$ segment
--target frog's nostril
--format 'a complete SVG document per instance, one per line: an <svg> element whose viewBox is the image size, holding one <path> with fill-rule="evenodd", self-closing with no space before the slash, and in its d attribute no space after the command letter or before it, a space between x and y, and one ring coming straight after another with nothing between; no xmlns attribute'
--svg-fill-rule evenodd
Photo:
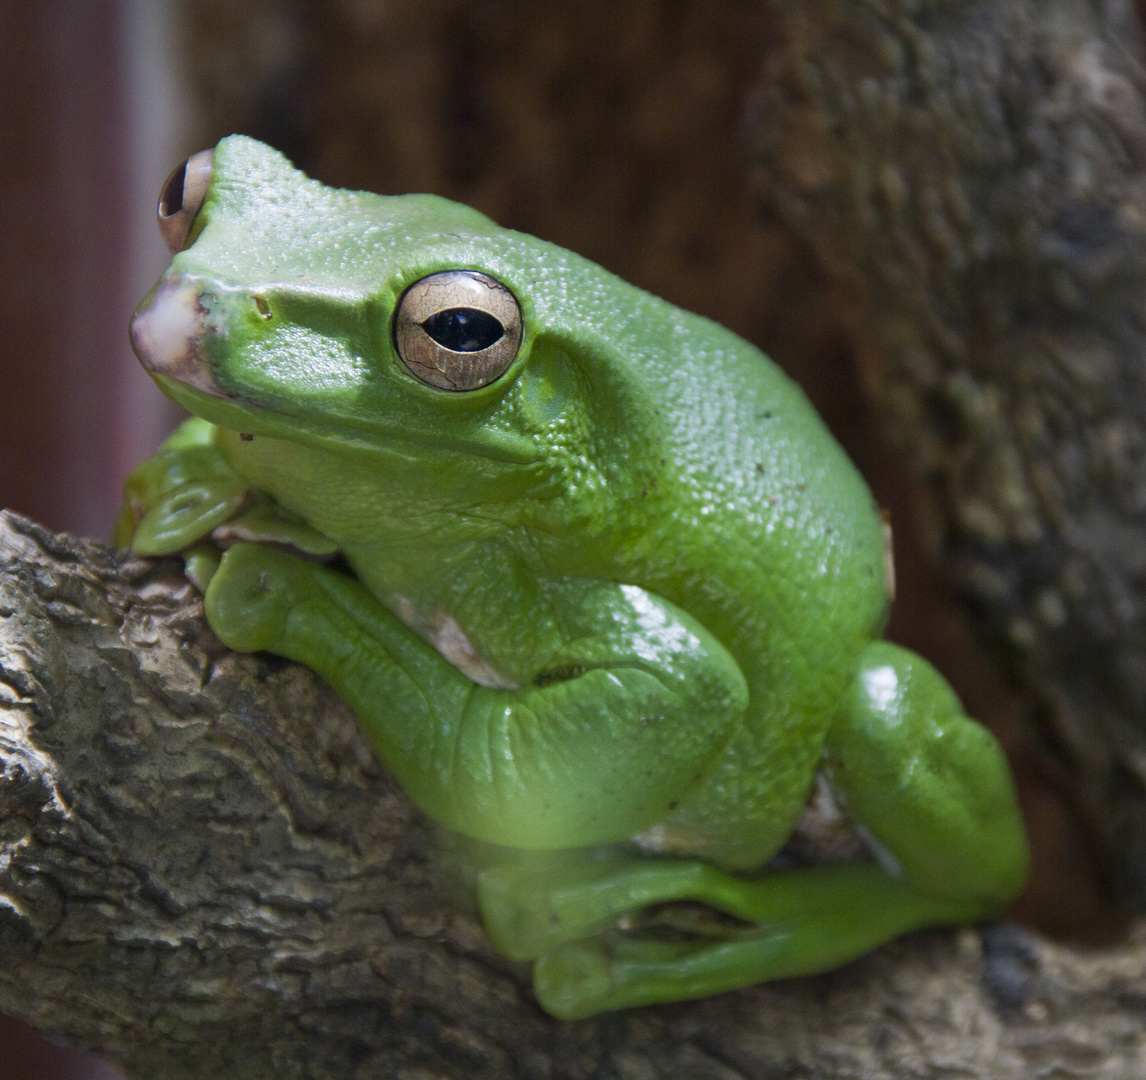
<svg viewBox="0 0 1146 1080"><path fill-rule="evenodd" d="M213 150L204 150L188 158L169 175L162 188L157 208L157 214L160 231L169 249L175 254L185 246L195 219L204 202L210 179L213 159Z"/></svg>
<svg viewBox="0 0 1146 1080"><path fill-rule="evenodd" d="M260 295L255 295L253 298L254 305L259 314L263 319L268 320L272 318L273 314L271 307L266 298Z"/></svg>

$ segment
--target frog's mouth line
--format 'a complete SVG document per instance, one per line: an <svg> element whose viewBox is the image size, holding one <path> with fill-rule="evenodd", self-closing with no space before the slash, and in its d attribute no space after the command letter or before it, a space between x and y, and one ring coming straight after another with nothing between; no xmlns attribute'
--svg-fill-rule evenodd
<svg viewBox="0 0 1146 1080"><path fill-rule="evenodd" d="M258 400L228 392L219 386L201 342L209 335L221 332L221 316L203 303L202 290L195 281L173 276L162 281L130 321L131 344L143 367L154 377L162 392L192 413L231 430L323 446L334 444L359 452L381 452L380 442L385 442L385 453L401 455L400 445L412 447L408 457L416 461L415 447L439 453L452 451L510 465L530 465L543 458L531 439L503 437L498 443L451 437L439 428L420 432L406 428L351 425L337 428L311 416L303 417Z"/></svg>

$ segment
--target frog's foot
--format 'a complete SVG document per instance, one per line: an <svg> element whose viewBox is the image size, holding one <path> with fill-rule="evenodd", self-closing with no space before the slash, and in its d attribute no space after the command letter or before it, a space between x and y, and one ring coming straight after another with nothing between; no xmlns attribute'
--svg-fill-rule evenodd
<svg viewBox="0 0 1146 1080"><path fill-rule="evenodd" d="M157 556L183 553L186 577L203 593L218 566L220 550L212 538L213 531L249 508L254 494L229 465L212 441L213 426L193 417L178 428L155 455L138 465L126 479L123 503L113 531L113 543L142 555Z"/></svg>
<svg viewBox="0 0 1146 1080"><path fill-rule="evenodd" d="M197 475L179 478L179 482L161 491L155 491L149 501L131 500L128 505L136 507L135 513L125 508L116 529L116 540L126 539L136 554L157 556L183 551L209 535L215 528L236 515L248 504L250 494L245 484L236 477L225 475ZM131 478L138 479L144 467L164 465L154 457L134 472ZM187 472L200 463L193 460L185 460L179 463ZM175 469L166 465L164 470L170 474Z"/></svg>
<svg viewBox="0 0 1146 1080"><path fill-rule="evenodd" d="M939 899L921 894L867 863L780 872L751 881L727 878L720 889L724 901L734 900L739 915L755 912L757 920L720 938L694 935L681 940L661 940L608 930L561 944L539 957L534 969L534 989L540 1004L560 1019L577 1019L620 1008L692 999L769 980L833 969L908 931L928 925L947 925L972 920L985 914L981 902Z"/></svg>
<svg viewBox="0 0 1146 1080"><path fill-rule="evenodd" d="M651 907L678 901L697 901L735 918L745 918L740 887L743 882L698 861L638 858L570 852L562 863L546 865L525 855L517 865L485 870L478 878L478 903L489 938L503 955L516 960L535 960L561 945L609 930L624 921L631 921Z"/></svg>
<svg viewBox="0 0 1146 1080"><path fill-rule="evenodd" d="M113 539L118 546L130 546L136 553L146 555L165 555L184 550L204 539L215 527L241 511L248 501L248 489L212 443L213 427L202 420L192 419L180 426L155 454L133 469L125 484L124 503L116 522Z"/></svg>
<svg viewBox="0 0 1146 1080"><path fill-rule="evenodd" d="M292 612L304 617L309 602L322 604L323 595L315 579L316 565L292 554L260 544L238 543L224 553L206 591L205 606L209 624L226 646L239 651L269 650L283 653L281 646Z"/></svg>

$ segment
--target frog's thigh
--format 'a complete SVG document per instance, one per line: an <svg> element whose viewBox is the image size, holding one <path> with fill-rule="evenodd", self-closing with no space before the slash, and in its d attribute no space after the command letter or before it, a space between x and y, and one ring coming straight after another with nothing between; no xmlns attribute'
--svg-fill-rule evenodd
<svg viewBox="0 0 1146 1080"><path fill-rule="evenodd" d="M919 656L883 641L868 646L843 709L834 721L824 751L834 785L844 794L850 813L891 856L905 883L931 896L978 900L984 915L1013 898L1024 884L1027 867L1026 841L1006 760L991 733L965 715L959 701L940 674Z"/></svg>

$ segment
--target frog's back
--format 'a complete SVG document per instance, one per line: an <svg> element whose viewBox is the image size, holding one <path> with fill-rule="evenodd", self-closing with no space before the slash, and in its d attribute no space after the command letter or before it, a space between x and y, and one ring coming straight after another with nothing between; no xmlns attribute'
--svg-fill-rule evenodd
<svg viewBox="0 0 1146 1080"><path fill-rule="evenodd" d="M745 727L723 759L655 836L665 850L696 850L731 865L756 866L782 845L807 796L828 724L854 671L860 651L882 628L888 602L882 522L867 486L797 385L757 349L724 328L626 285L626 291L594 289L606 307L596 315L610 325L589 348L611 359L620 372L599 408L616 410L600 425L614 442L604 459L615 464L605 484L625 493L624 506L614 505L612 519L594 522L595 532L617 563L611 572L667 597L697 617L731 650L748 679L752 699ZM594 338L584 320L579 328L583 340Z"/></svg>
<svg viewBox="0 0 1146 1080"><path fill-rule="evenodd" d="M702 424L689 420L682 426L680 456L697 475L708 479L701 509L712 522L694 559L704 575L703 603L721 606L707 617L716 622L726 610L736 612L721 633L749 679L751 702L744 729L719 765L668 827L720 837L708 854L733 865L753 866L773 854L787 837L805 801L819 758L823 737L856 668L860 651L882 629L889 600L882 521L868 488L798 387L756 350L723 331L704 335L720 355L716 363L690 364L690 385L678 400L685 415L708 414ZM705 440L704 429L720 431L721 461L713 460L714 447Z"/></svg>
<svg viewBox="0 0 1146 1080"><path fill-rule="evenodd" d="M703 618L746 667L772 629L805 638L824 636L869 640L882 624L887 606L883 525L868 487L797 384L758 349L722 326L642 291L568 252L553 248L559 261L549 285L544 264L531 285L540 323L569 343L568 354L590 369L593 453L601 474L593 480L614 497L600 499L600 512L590 523L594 542L629 573Z"/></svg>

